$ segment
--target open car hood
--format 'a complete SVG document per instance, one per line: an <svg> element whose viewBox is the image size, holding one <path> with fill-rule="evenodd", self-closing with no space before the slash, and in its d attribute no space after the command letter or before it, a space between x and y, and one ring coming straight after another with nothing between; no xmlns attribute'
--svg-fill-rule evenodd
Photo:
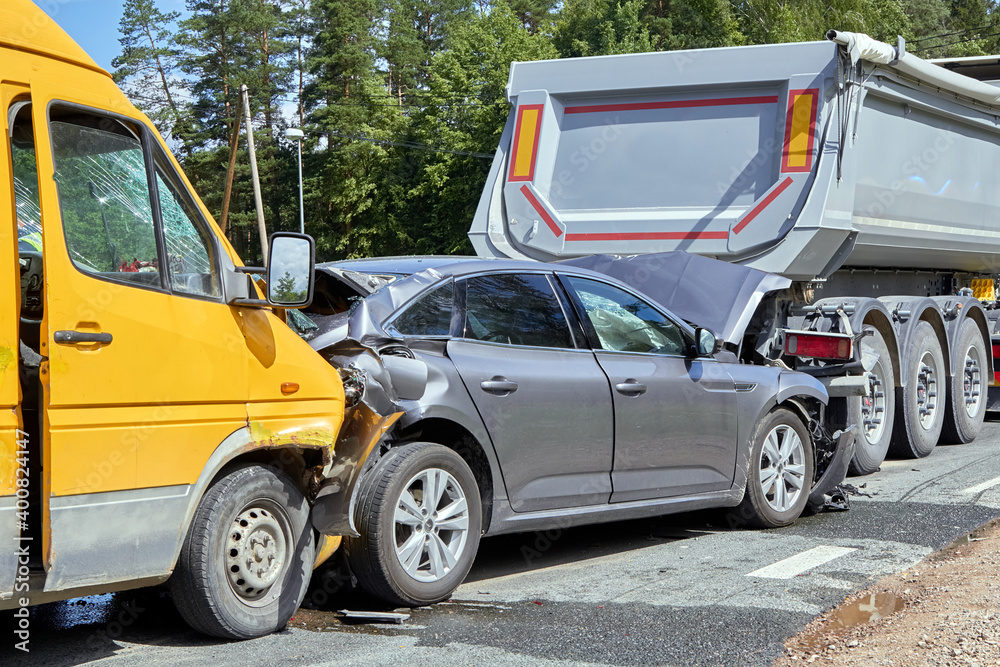
<svg viewBox="0 0 1000 667"><path fill-rule="evenodd" d="M769 293L785 289L791 285L791 280L782 276L681 251L670 252L635 255L600 254L566 260L559 263L591 270L610 276L642 292L682 319L711 330L728 343L739 344L746 327L761 301Z"/></svg>

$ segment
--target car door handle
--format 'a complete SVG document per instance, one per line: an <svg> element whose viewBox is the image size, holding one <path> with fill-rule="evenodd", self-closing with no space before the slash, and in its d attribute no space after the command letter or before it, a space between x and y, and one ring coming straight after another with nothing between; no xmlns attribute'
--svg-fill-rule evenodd
<svg viewBox="0 0 1000 667"><path fill-rule="evenodd" d="M96 343L104 345L110 344L113 339L112 334L108 333L89 333L72 330L60 330L53 333L54 343L71 345L82 344L91 344Z"/></svg>
<svg viewBox="0 0 1000 667"><path fill-rule="evenodd" d="M647 392L647 387L645 384L639 383L633 380L625 380L627 381L615 385L615 389L620 393L627 396L637 396Z"/></svg>
<svg viewBox="0 0 1000 667"><path fill-rule="evenodd" d="M516 382L510 381L501 376L496 376L490 380L481 382L481 388L487 392L502 395L506 395L517 390L518 386Z"/></svg>

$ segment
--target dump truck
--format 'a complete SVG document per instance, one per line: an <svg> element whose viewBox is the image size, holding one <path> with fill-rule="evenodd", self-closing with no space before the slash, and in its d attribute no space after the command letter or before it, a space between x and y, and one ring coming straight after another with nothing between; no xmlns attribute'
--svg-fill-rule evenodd
<svg viewBox="0 0 1000 667"><path fill-rule="evenodd" d="M990 180L1000 164L1000 88L908 53L903 39L891 46L860 34L830 31L827 41L512 63L506 92L511 108L469 235L479 256L561 261L597 254L629 255L683 251L777 274L789 282L754 301L726 346L746 363L782 364L820 377L832 395L846 397L847 422L858 431L851 471L860 474L876 471L889 451L905 457L926 457L940 440L964 444L978 435L987 409L997 347L996 275L1000 269L1000 193ZM690 271L682 278L689 285L705 284L700 311L712 306L720 281ZM741 307L723 293L718 308Z"/></svg>
<svg viewBox="0 0 1000 667"><path fill-rule="evenodd" d="M339 537L323 537L311 523L314 492L339 462L337 447L345 412L344 388L339 374L284 323L281 312L308 305L313 290L313 240L299 234L275 234L270 240L266 291L260 291L253 277L265 271L243 266L148 118L133 106L109 76L29 0L5 0L0 6L0 266L6 266L0 289L5 314L0 320L0 609L13 609L15 649L30 651L33 604L166 583L182 616L197 630L224 638L248 638L283 628L302 600L314 566L338 546Z"/></svg>

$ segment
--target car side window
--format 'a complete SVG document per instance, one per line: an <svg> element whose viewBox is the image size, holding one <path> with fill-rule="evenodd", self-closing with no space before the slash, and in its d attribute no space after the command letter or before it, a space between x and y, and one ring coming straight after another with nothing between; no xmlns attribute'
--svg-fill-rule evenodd
<svg viewBox="0 0 1000 667"><path fill-rule="evenodd" d="M445 284L437 287L424 294L408 307L387 326L387 332L404 337L445 336L450 335L454 296L454 283L450 280Z"/></svg>
<svg viewBox="0 0 1000 667"><path fill-rule="evenodd" d="M213 246L191 202L181 194L183 190L168 177L168 171L157 165L156 172L157 190L161 215L172 291L207 297L220 297L220 291Z"/></svg>
<svg viewBox="0 0 1000 667"><path fill-rule="evenodd" d="M464 338L516 345L562 348L573 348L574 344L563 310L547 277L539 274L498 274L473 277L466 280L466 298Z"/></svg>
<svg viewBox="0 0 1000 667"><path fill-rule="evenodd" d="M625 291L604 283L574 276L563 276L575 292L602 349L612 351L681 355L685 354L687 347L684 334L678 325L641 299Z"/></svg>
<svg viewBox="0 0 1000 667"><path fill-rule="evenodd" d="M120 121L83 114L71 114L64 119L55 119L49 124L55 158L55 177L66 240L71 260L82 271L108 279L162 288L159 257L144 155L140 140L133 130Z"/></svg>

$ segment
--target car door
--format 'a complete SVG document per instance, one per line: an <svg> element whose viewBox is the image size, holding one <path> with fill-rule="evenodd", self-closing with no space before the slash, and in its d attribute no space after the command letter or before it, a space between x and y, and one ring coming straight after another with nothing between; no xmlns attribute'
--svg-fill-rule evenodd
<svg viewBox="0 0 1000 667"><path fill-rule="evenodd" d="M611 492L613 433L612 401L607 380L591 351L576 345L565 304L558 298L549 273L500 273L470 277L457 283L460 304L464 300L463 319L459 333L446 348L478 410L492 440L512 508L520 512L608 503Z"/></svg>
<svg viewBox="0 0 1000 667"><path fill-rule="evenodd" d="M615 438L612 503L686 495L729 489L733 481L736 460L737 424L735 385L723 365L711 358L693 358L689 331L635 294L605 282L566 274L561 278L572 294L600 364L613 387Z"/></svg>
<svg viewBox="0 0 1000 667"><path fill-rule="evenodd" d="M46 591L161 575L171 569L177 535L190 502L191 489L213 449L247 422L248 362L239 310L225 304L220 277L221 251L192 201L183 195L180 177L140 122L79 104L100 102L81 91L45 91L42 85L33 90L33 121L40 184L45 285L41 346L45 409L45 515ZM79 96L77 105L60 102L63 95Z"/></svg>

